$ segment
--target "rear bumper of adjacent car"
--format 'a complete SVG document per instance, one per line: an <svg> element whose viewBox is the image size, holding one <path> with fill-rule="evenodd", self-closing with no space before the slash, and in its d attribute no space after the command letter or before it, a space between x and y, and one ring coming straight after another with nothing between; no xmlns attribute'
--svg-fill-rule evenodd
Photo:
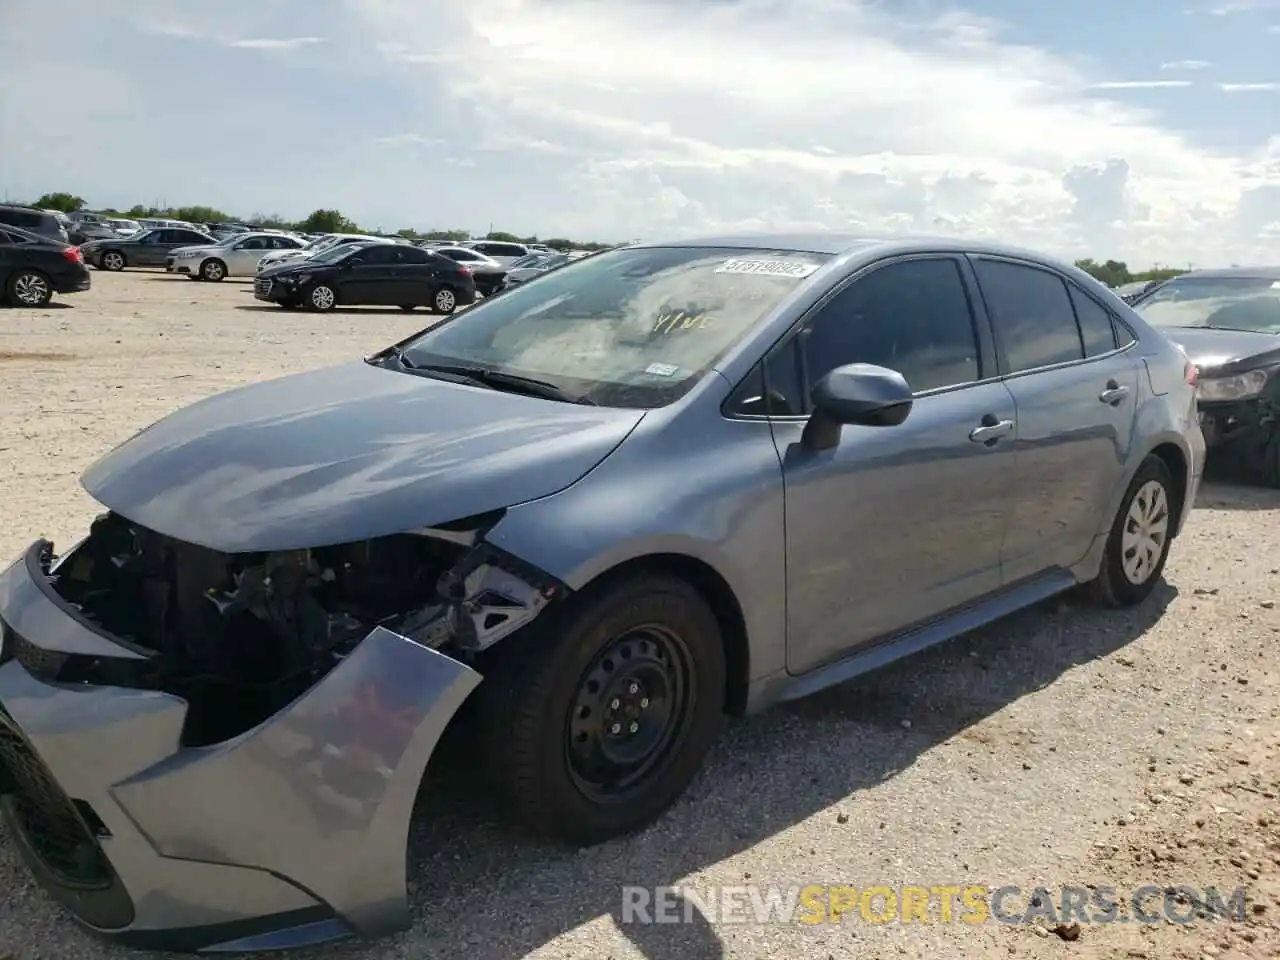
<svg viewBox="0 0 1280 960"><path fill-rule="evenodd" d="M180 745L187 702L156 687L58 682L56 678L69 657L90 657L119 667L121 679L142 654L98 629L58 596L50 583L49 544L36 543L0 577L0 809L19 850L41 884L85 925L130 945L157 949L240 951L295 947L356 935L377 936L407 927L406 848L409 819L423 772L441 734L481 677L462 663L383 628L376 628L335 668L281 712L229 741L200 748ZM396 704L395 714L373 726L352 719L378 704Z"/></svg>
<svg viewBox="0 0 1280 960"><path fill-rule="evenodd" d="M85 265L76 265L71 269L56 275L52 278L55 292L62 294L81 292L91 289L91 274Z"/></svg>

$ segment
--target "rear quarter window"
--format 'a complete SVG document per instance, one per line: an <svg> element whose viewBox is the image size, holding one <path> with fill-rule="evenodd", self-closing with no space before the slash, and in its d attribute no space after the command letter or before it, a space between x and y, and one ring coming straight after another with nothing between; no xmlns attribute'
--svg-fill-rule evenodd
<svg viewBox="0 0 1280 960"><path fill-rule="evenodd" d="M28 228L39 228L45 222L45 215L31 212L9 209L0 209L0 222Z"/></svg>

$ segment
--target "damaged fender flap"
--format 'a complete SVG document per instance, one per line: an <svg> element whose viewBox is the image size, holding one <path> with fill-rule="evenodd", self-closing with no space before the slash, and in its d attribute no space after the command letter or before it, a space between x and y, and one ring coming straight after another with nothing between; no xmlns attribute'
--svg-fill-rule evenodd
<svg viewBox="0 0 1280 960"><path fill-rule="evenodd" d="M437 649L450 641L461 651L470 654L479 653L532 622L548 604L568 594L570 590L557 579L483 540L475 543L459 562L440 577L437 587L440 602L412 614L397 626L397 632L426 646ZM448 540L457 535L425 528L417 533L422 536L441 536Z"/></svg>

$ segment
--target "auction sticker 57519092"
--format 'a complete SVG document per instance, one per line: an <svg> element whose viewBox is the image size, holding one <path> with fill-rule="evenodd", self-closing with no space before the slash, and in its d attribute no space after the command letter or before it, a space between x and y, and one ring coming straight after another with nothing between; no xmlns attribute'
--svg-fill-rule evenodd
<svg viewBox="0 0 1280 960"><path fill-rule="evenodd" d="M737 258L727 260L715 269L714 273L742 274L774 276L798 279L806 278L818 270L820 265L809 263L780 259L760 259Z"/></svg>

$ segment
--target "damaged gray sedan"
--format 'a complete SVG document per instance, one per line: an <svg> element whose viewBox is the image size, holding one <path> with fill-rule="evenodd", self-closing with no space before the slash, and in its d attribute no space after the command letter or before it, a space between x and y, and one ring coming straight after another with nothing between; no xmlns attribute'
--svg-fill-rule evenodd
<svg viewBox="0 0 1280 960"><path fill-rule="evenodd" d="M62 552L37 541L0 578L0 806L15 842L41 883L85 925L135 946L243 952L389 933L408 925L406 845L413 802L441 737L458 732L518 817L536 830L576 843L596 843L652 823L684 792L727 718L815 692L1085 582L1110 605L1134 605L1151 593L1199 483L1203 451L1187 357L1081 272L1022 251L933 240L871 240L825 234L632 245L573 263L360 361L243 387L182 409L136 435L85 472L82 485L105 509L81 542Z"/></svg>

